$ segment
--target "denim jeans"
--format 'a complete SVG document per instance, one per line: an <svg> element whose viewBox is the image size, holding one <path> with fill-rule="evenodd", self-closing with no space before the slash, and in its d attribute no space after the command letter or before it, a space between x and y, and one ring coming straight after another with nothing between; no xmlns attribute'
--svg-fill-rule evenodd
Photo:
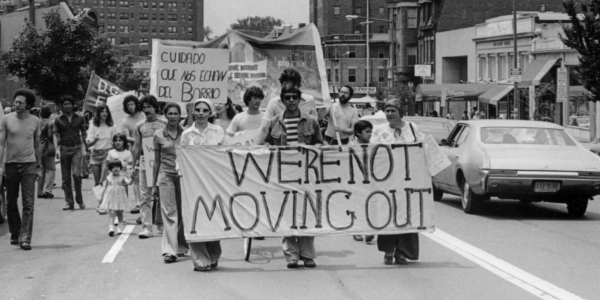
<svg viewBox="0 0 600 300"><path fill-rule="evenodd" d="M38 196L44 193L51 193L52 191L55 178L56 165L55 164L55 156L42 156L42 163L41 167L42 175L38 180L38 185L37 192Z"/></svg>
<svg viewBox="0 0 600 300"><path fill-rule="evenodd" d="M73 192L71 181L72 176L75 185L76 201L79 204L83 203L82 192L82 180L81 176L82 162L82 144L72 146L68 146L60 145L60 156L62 179L62 188L65 194L65 198L66 204L72 206L74 205Z"/></svg>
<svg viewBox="0 0 600 300"><path fill-rule="evenodd" d="M167 254L175 256L179 252L187 252L188 246L185 239L181 214L181 198L180 179L177 174L168 174L160 172L157 183L159 187L161 209L164 228L162 239L162 253L163 255Z"/></svg>
<svg viewBox="0 0 600 300"><path fill-rule="evenodd" d="M287 236L282 239L282 247L286 261L296 260L297 261L301 260L304 258L312 259L316 259L317 255L314 245L314 237L310 236Z"/></svg>
<svg viewBox="0 0 600 300"><path fill-rule="evenodd" d="M152 207L154 199L151 191L152 187L148 185L146 176L146 172L152 172L151 170L149 171L145 170L144 166L144 162L143 157L140 161L139 179L140 197L140 211L143 229L147 229L152 232L153 231L152 220ZM163 225L162 216L159 209L156 213L154 223L158 226Z"/></svg>
<svg viewBox="0 0 600 300"><path fill-rule="evenodd" d="M5 163L5 170L7 193L7 213L9 228L11 235L19 236L21 242L31 242L33 224L35 193L35 185L37 177L37 171L36 164L34 161L33 163ZM21 218L18 207L19 187L21 187L23 212Z"/></svg>

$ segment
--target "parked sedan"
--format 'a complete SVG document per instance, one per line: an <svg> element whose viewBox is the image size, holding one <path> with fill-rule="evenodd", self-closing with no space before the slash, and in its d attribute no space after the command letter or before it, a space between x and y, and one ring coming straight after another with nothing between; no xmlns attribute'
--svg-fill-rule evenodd
<svg viewBox="0 0 600 300"><path fill-rule="evenodd" d="M417 125L420 131L427 135L428 134L432 135L439 145L443 139L447 137L450 132L455 125L455 121L442 118L430 117L411 117L407 116L402 118L403 120L411 122ZM368 116L363 116L360 120L366 120L372 123L374 127L384 123L388 122L386 118L384 113L381 111L374 115Z"/></svg>
<svg viewBox="0 0 600 300"><path fill-rule="evenodd" d="M473 214L477 213L482 203L493 197L504 199L515 199L525 202L544 202L566 203L569 214L581 217L586 211L589 199L600 193L600 158L575 141L561 126L545 122L510 120L478 120L476 121L462 121L457 124L447 138L442 141L442 149L448 157L452 164L433 178L434 200L439 201L445 193L461 196L463 209L466 213Z"/></svg>

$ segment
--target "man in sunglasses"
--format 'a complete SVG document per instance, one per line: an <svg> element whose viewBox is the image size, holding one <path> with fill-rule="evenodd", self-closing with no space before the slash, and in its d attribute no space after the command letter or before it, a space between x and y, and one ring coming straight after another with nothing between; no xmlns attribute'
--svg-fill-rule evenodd
<svg viewBox="0 0 600 300"><path fill-rule="evenodd" d="M266 144L277 146L304 145L321 145L323 141L320 128L316 118L300 110L299 105L301 98L301 91L294 87L283 87L280 95L285 106L285 110L276 116L271 118L268 123L268 133L265 140ZM314 244L314 237L307 236L303 237L297 236L289 236L283 238L282 247L287 263L287 268L298 268L298 264L299 260L303 260L306 267L312 268L316 267L315 259L316 255Z"/></svg>
<svg viewBox="0 0 600 300"><path fill-rule="evenodd" d="M275 97L269 101L266 110L264 114L259 133L256 140L260 141L266 138L269 120L283 112L286 108L284 101L281 97ZM282 89L285 87L300 89L302 79L300 73L292 68L288 68L283 71L279 79ZM298 106L301 111L316 118L318 118L315 99L311 95L303 94L299 101Z"/></svg>

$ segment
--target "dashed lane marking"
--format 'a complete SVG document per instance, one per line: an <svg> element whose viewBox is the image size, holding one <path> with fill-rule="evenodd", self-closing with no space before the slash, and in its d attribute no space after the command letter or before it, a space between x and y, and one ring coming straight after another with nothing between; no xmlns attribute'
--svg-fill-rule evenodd
<svg viewBox="0 0 600 300"><path fill-rule="evenodd" d="M577 300L584 299L577 295L556 286L535 276L492 255L452 236L436 228L435 232L431 233L423 233L423 235L468 259L509 282L544 300Z"/></svg>
<svg viewBox="0 0 600 300"><path fill-rule="evenodd" d="M127 226L126 226L123 232L119 237L107 254L105 256L102 261L102 263L112 263L121 250L126 241L135 227L134 225L129 225Z"/></svg>

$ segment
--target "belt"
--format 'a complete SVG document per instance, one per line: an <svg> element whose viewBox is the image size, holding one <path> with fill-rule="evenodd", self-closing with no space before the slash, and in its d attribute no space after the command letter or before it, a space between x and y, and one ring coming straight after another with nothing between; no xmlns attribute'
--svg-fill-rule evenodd
<svg viewBox="0 0 600 300"><path fill-rule="evenodd" d="M80 143L61 143L60 146L71 147L77 146L82 144Z"/></svg>

